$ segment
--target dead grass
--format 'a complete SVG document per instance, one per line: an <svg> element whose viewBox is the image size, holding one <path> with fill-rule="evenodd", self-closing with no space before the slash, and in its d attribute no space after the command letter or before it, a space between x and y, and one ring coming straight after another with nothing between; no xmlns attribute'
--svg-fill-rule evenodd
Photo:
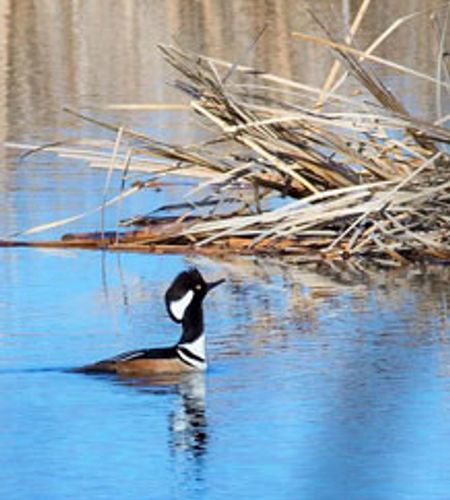
<svg viewBox="0 0 450 500"><path fill-rule="evenodd" d="M125 177L130 171L149 175L152 183L161 183L168 176L187 176L198 181L197 186L186 193L186 202L165 208L166 213L174 209L174 215L161 218L154 216L133 218L123 222L124 226L139 225L139 230L108 236L102 224L101 235L71 235L58 244L156 251L192 251L206 253L268 253L301 255L313 259L344 259L360 256L400 264L421 259L450 261L450 161L449 156L450 130L444 126L449 117L441 117L433 123L412 115L365 62L370 61L408 75L413 86L416 80L424 80L435 86L440 108L450 90L445 55L446 26L440 34L438 73L431 76L374 55L374 51L401 25L429 12L425 10L397 19L364 50L350 45L370 2L364 1L348 37L340 40L326 30L323 38L293 32L292 39L326 46L335 53L336 60L323 86L314 87L262 72L257 69L204 56L173 46L160 46L163 57L181 76L173 83L190 98L190 108L213 133L211 141L181 146L162 143L140 133L79 115L117 133L112 153L106 153L102 144L50 145L46 148L61 155L88 161L92 166L108 168L109 176L115 167L124 171L123 191L113 200L106 200L107 183L103 203L99 210L147 186L146 180L125 190ZM359 83L359 95L350 96L339 93L346 77ZM28 230L29 234L69 222L64 220ZM450 9L447 2L440 9Z"/></svg>

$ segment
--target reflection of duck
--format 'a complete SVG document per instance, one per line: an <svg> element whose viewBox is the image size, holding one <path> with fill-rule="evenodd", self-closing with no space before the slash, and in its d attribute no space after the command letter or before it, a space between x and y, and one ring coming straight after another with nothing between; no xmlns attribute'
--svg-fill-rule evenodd
<svg viewBox="0 0 450 500"><path fill-rule="evenodd" d="M140 377L121 375L117 380L122 385L138 388L140 391L157 395L172 394L177 394L181 396L180 403L169 415L170 447L174 453L180 452L190 458L199 458L205 454L208 442L207 422L205 414L205 377L203 372L194 372L177 374L171 373L156 376Z"/></svg>
<svg viewBox="0 0 450 500"><path fill-rule="evenodd" d="M186 375L184 379L177 387L177 391L182 397L182 405L172 413L170 426L171 434L171 444L174 451L179 451L189 453L192 457L199 458L205 453L208 441L207 426L207 422L205 414L205 381L203 373L197 373Z"/></svg>
<svg viewBox="0 0 450 500"><path fill-rule="evenodd" d="M207 365L206 359L202 303L208 292L224 281L223 279L212 283L206 283L199 271L194 268L179 274L166 292L165 301L170 318L177 323L182 323L182 335L179 341L175 346L163 348L145 349L123 353L115 357L76 369L77 372L90 373L114 373L133 376L144 376L165 373L180 373L204 370Z"/></svg>

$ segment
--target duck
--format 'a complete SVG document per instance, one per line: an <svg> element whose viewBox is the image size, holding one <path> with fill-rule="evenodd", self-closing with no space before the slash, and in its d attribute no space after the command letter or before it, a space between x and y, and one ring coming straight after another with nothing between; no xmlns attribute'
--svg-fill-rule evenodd
<svg viewBox="0 0 450 500"><path fill-rule="evenodd" d="M205 371L207 367L206 350L203 315L203 301L209 292L226 280L222 279L207 283L197 268L191 268L177 275L165 293L165 304L170 319L182 327L182 333L178 342L172 346L136 350L123 353L114 357L83 366L73 371L89 374L115 374L129 376L145 376L173 374L180 374Z"/></svg>

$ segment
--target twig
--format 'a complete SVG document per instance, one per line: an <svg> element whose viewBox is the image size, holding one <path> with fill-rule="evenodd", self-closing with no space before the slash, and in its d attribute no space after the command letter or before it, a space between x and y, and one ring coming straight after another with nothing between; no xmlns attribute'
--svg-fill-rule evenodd
<svg viewBox="0 0 450 500"><path fill-rule="evenodd" d="M363 213L344 231L328 246L325 252L329 252L346 236L366 218L368 214L376 210L379 210L385 206L391 197L427 167L436 161L441 155L440 151L433 156L433 157L426 161L409 175L404 178L400 183L378 200L375 207L370 207Z"/></svg>

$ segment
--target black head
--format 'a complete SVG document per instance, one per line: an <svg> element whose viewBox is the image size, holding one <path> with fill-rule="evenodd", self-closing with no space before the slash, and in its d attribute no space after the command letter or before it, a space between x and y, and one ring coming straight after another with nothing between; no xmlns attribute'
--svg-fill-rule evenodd
<svg viewBox="0 0 450 500"><path fill-rule="evenodd" d="M206 283L199 271L194 267L188 270L181 272L172 283L166 292L165 297L166 308L171 319L178 323L182 322L188 308L192 305L200 306L207 293L212 289L226 280L222 279L215 282Z"/></svg>

